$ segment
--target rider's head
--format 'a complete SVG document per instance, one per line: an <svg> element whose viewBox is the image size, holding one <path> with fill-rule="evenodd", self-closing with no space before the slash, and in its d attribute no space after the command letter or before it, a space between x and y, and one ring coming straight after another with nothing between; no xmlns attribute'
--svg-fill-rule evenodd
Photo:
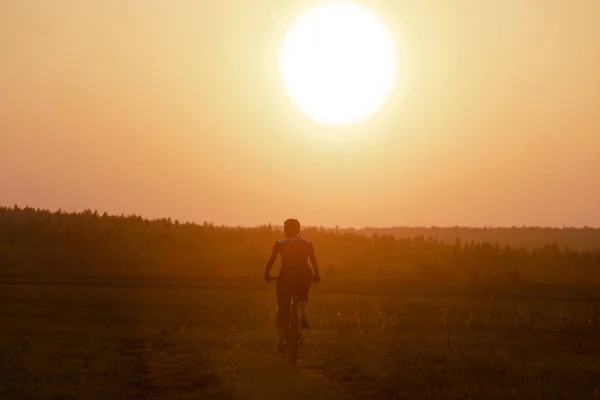
<svg viewBox="0 0 600 400"><path fill-rule="evenodd" d="M284 235L288 238L295 238L299 236L300 232L300 224L298 220L294 219L287 219L284 223Z"/></svg>

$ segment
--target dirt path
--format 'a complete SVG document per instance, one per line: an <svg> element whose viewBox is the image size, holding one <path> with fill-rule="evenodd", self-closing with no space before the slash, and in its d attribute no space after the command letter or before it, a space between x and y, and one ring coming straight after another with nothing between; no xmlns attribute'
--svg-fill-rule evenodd
<svg viewBox="0 0 600 400"><path fill-rule="evenodd" d="M265 338L265 332L253 331L242 326L213 332L206 330L195 317L188 317L165 328L151 340L141 340L130 343L124 353L138 359L138 368L129 398L140 399L238 399L242 400L257 399L320 399L343 400L359 398L351 383L338 381L311 367L310 360L301 358L296 368L289 367L274 350L271 336Z"/></svg>
<svg viewBox="0 0 600 400"><path fill-rule="evenodd" d="M296 368L288 366L280 355L275 352L271 337L266 339L253 337L251 333L231 329L217 348L213 359L217 364L218 374L228 380L233 379L235 383L235 397L241 399L334 399L343 400L355 398L350 387L327 377L313 370L310 365L310 360L304 359L299 360Z"/></svg>

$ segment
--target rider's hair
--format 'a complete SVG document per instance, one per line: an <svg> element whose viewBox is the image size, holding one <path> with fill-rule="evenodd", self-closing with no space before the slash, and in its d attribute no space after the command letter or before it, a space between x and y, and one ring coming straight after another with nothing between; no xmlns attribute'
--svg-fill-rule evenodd
<svg viewBox="0 0 600 400"><path fill-rule="evenodd" d="M298 237L300 232L300 222L296 219L288 219L284 221L284 233L286 237Z"/></svg>

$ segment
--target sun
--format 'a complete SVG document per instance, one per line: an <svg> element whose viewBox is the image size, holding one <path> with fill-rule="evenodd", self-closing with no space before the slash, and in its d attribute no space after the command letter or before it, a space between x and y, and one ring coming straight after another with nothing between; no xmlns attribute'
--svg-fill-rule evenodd
<svg viewBox="0 0 600 400"><path fill-rule="evenodd" d="M387 99L395 83L397 65L395 44L391 34L379 18L369 10L353 2L347 1L336 1L318 5L302 13L288 30L283 41L279 54L279 70L285 87L293 103L306 116L319 123L330 125L344 125L353 124L365 119L374 114Z"/></svg>

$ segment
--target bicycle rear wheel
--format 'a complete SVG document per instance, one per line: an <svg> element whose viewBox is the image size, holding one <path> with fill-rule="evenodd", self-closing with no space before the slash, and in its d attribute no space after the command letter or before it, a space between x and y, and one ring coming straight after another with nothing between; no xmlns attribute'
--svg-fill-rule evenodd
<svg viewBox="0 0 600 400"><path fill-rule="evenodd" d="M290 314L290 325L288 333L288 338L286 348L286 353L287 363L290 365L295 366L296 364L298 353L298 348L300 339L300 335L297 300L292 299Z"/></svg>

